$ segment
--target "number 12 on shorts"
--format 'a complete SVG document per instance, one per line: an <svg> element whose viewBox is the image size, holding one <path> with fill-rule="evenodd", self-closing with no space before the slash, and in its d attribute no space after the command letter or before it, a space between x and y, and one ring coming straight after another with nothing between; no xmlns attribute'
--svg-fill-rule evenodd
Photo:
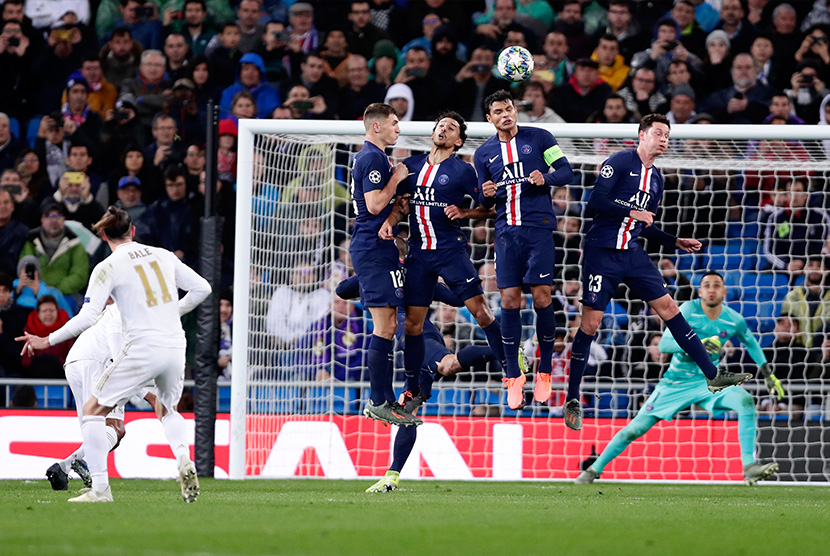
<svg viewBox="0 0 830 556"><path fill-rule="evenodd" d="M158 305L158 300L151 287L143 265L135 265L134 268L138 274L145 291L147 306L152 307ZM155 274L160 286L162 295L162 303L167 303L173 300L170 293L158 262L154 261L149 263L149 265Z"/></svg>
<svg viewBox="0 0 830 556"><path fill-rule="evenodd" d="M595 293L600 292L602 287L602 275L589 275L588 280L588 290Z"/></svg>
<svg viewBox="0 0 830 556"><path fill-rule="evenodd" d="M397 270L389 272L392 280L393 287L398 288L402 288L404 285L404 272L401 268Z"/></svg>

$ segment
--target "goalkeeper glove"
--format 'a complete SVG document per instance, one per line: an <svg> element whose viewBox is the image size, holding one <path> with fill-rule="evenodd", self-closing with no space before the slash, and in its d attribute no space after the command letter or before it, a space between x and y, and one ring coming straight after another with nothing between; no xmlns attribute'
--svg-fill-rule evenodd
<svg viewBox="0 0 830 556"><path fill-rule="evenodd" d="M708 354L713 355L719 354L723 346L717 335L705 338L701 341L703 346L706 350Z"/></svg>
<svg viewBox="0 0 830 556"><path fill-rule="evenodd" d="M770 369L769 363L766 363L759 369L764 377L766 387L768 388L770 395L775 395L780 402L785 396L785 391L780 381Z"/></svg>

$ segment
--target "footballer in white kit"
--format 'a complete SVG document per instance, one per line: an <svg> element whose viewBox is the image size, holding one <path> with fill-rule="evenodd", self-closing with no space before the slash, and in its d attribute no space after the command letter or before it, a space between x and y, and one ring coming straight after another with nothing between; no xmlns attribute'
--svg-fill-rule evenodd
<svg viewBox="0 0 830 556"><path fill-rule="evenodd" d="M93 269L83 306L77 315L46 339L27 334L19 339L26 342L24 350L40 349L71 339L92 326L103 311L110 296L117 304L123 327L123 347L93 386L92 397L84 404L82 431L93 490L69 501L76 502L103 502L112 500L106 466L107 447L104 417L114 408L140 393L144 385L151 382L155 384L160 405L157 410L172 450L177 459L183 499L187 502L195 501L200 491L195 468L190 459L186 422L174 409L182 394L185 363L185 337L179 316L192 310L208 296L211 290L208 282L183 263L172 252L132 241L135 231L128 215L123 209L109 207L107 212L93 228L110 246L113 253ZM182 299L178 299L179 288L188 292Z"/></svg>

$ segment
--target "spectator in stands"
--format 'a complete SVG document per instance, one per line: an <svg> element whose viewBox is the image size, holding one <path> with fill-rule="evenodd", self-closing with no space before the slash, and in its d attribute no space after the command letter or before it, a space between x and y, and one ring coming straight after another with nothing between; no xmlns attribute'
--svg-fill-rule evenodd
<svg viewBox="0 0 830 556"><path fill-rule="evenodd" d="M513 7L514 19L510 21L517 23L531 30L535 36L543 36L553 26L555 19L555 14L549 3L542 0L516 0ZM491 25L498 26L500 19L506 19L505 8L496 1L488 10L473 20L478 25L476 33L486 34L487 29L480 30L482 25Z"/></svg>
<svg viewBox="0 0 830 556"><path fill-rule="evenodd" d="M662 332L651 332L646 336L645 351L645 360L640 355L639 350L635 350L630 360L635 362L630 366L629 376L632 378L641 378L650 383L655 383L660 379L662 372L666 369L671 357L671 353L662 353L659 348L659 343L662 338Z"/></svg>
<svg viewBox="0 0 830 556"><path fill-rule="evenodd" d="M312 365L317 370L315 379L324 380L332 378L341 381L363 381L363 370L366 365L367 334L365 321L361 312L353 302L341 299L337 294L332 294L332 311L312 327Z"/></svg>
<svg viewBox="0 0 830 556"><path fill-rule="evenodd" d="M699 81L699 88L703 99L715 91L730 87L732 83L731 71L733 60L731 53L731 44L725 30L714 30L706 38L706 54L703 65L703 74L706 78Z"/></svg>
<svg viewBox="0 0 830 556"><path fill-rule="evenodd" d="M78 222L91 231L93 225L103 216L105 209L96 200L91 191L90 177L80 172L68 171L63 174L59 181L59 188L45 203L56 203L62 206L67 219Z"/></svg>
<svg viewBox="0 0 830 556"><path fill-rule="evenodd" d="M43 205L41 221L41 226L32 230L29 234L20 256L35 255L40 263L41 274L44 282L59 289L66 296L76 295L84 289L87 283L89 274L88 257L83 245L75 234L65 226L65 210L63 206L54 202L49 202Z"/></svg>
<svg viewBox="0 0 830 556"><path fill-rule="evenodd" d="M82 142L73 142L69 148L69 153L66 160L67 171L72 172L76 172L84 174L90 180L90 190L92 195L96 195L103 181L101 177L92 169L94 160L87 144Z"/></svg>
<svg viewBox="0 0 830 556"><path fill-rule="evenodd" d="M809 33L810 29L818 25L826 25L830 24L830 9L825 1L815 0L811 10L807 15L802 22L801 27L801 32Z"/></svg>
<svg viewBox="0 0 830 556"><path fill-rule="evenodd" d="M682 84L680 83L692 86L692 75L685 61L675 60L669 64L669 71L664 89L666 95L670 96L674 87Z"/></svg>
<svg viewBox="0 0 830 556"><path fill-rule="evenodd" d="M385 87L388 87L392 85L397 74L403 64L399 57L399 53L394 43L390 40L381 40L376 43L373 49L373 56L369 61L369 66L373 77L376 82Z"/></svg>
<svg viewBox="0 0 830 556"><path fill-rule="evenodd" d="M688 51L680 41L680 32L678 26L672 18L664 18L657 22L657 32L654 40L649 48L634 55L631 64L632 69L638 69L642 67L652 68L655 72L659 84L666 83L670 64L674 60L680 60L686 63L692 75L702 75L702 62L698 56Z"/></svg>
<svg viewBox="0 0 830 556"><path fill-rule="evenodd" d="M312 4L305 2L294 2L289 9L289 25L286 30L290 35L288 46L289 51L299 55L298 60L303 59L306 54L318 52L320 47L320 40L319 33L314 23L314 8Z"/></svg>
<svg viewBox="0 0 830 556"><path fill-rule="evenodd" d="M680 32L680 41L686 48L690 52L702 59L705 54L705 41L707 34L698 23L695 13L695 2L692 0L676 0L671 10L670 15L678 25Z"/></svg>
<svg viewBox="0 0 830 556"><path fill-rule="evenodd" d="M28 349L23 353L21 358L22 374L28 378L64 379L63 366L70 349L74 343L74 339L49 347L43 350L35 350L32 354ZM44 295L37 299L37 310L30 312L23 332L39 336L46 336L62 327L69 320L70 316L64 309L59 308L56 299L50 295Z"/></svg>
<svg viewBox="0 0 830 556"><path fill-rule="evenodd" d="M556 248L556 265L573 266L579 264L581 249L580 226L580 220L572 215L564 215L561 217L557 218L557 229L554 233L554 241Z"/></svg>
<svg viewBox="0 0 830 556"><path fill-rule="evenodd" d="M241 91L248 91L255 98L258 109L258 118L268 118L276 107L281 104L280 96L276 89L264 81L265 67L263 60L258 54L248 53L241 57L239 66L239 77L237 81L223 91L220 103L221 108L229 110L235 95Z"/></svg>
<svg viewBox="0 0 830 556"><path fill-rule="evenodd" d="M462 58L459 53L460 50L464 50L466 55L466 50L459 47L458 37L453 27L446 25L442 25L434 31L431 44L431 50L432 54L429 73L432 78L443 83L451 83L457 73L466 64L466 56Z"/></svg>
<svg viewBox="0 0 830 556"><path fill-rule="evenodd" d="M809 196L803 179L794 179L786 182L785 190L789 198L788 206L779 208L771 215L764 231L764 243L763 250L769 268L798 273L803 269L806 259L811 256L820 254L825 242L828 238L828 226L830 226L830 219L823 209L808 206Z"/></svg>
<svg viewBox="0 0 830 556"><path fill-rule="evenodd" d="M518 112L517 119L520 122L549 123L565 123L564 119L554 112L550 107L546 106L544 87L541 82L535 81L529 81L525 86L521 101L516 103ZM557 187L556 191L563 189Z"/></svg>
<svg viewBox="0 0 830 556"><path fill-rule="evenodd" d="M206 156L202 144L198 143L190 143L186 148L183 161L186 172L186 183L188 191L197 191L200 183L200 175L204 172L206 164Z"/></svg>
<svg viewBox="0 0 830 556"><path fill-rule="evenodd" d="M202 120L206 117L207 102L211 99L219 99L221 95L221 88L217 85L207 59L203 56L194 56L188 65L188 70L187 77L194 83L195 87L194 91L195 103Z"/></svg>
<svg viewBox="0 0 830 556"><path fill-rule="evenodd" d="M206 4L204 0L184 0L183 11L179 12L172 7L165 9L163 16L163 26L171 28L174 34L181 33L192 55L204 55L208 44L216 34L207 22L208 13Z"/></svg>
<svg viewBox="0 0 830 556"><path fill-rule="evenodd" d="M384 87L371 78L367 59L361 55L351 54L347 62L348 76L348 84L340 89L337 104L337 114L341 120L356 120L362 118L367 103L382 102L385 95Z"/></svg>
<svg viewBox="0 0 830 556"><path fill-rule="evenodd" d="M757 82L757 75L751 55L744 53L735 56L731 71L733 86L721 89L711 94L703 104L703 109L714 116L719 123L759 123L766 117L771 96L771 89Z"/></svg>
<svg viewBox="0 0 830 556"><path fill-rule="evenodd" d="M660 272L667 285L672 296L677 303L692 300L694 289L688 276L677 268L674 262L671 258L665 257L660 259L657 265Z"/></svg>
<svg viewBox="0 0 830 556"><path fill-rule="evenodd" d="M618 92L619 96L623 98L627 109L633 113L645 114L661 112L667 101L666 97L658 90L656 77L655 73L652 69L643 67L636 70L633 75L629 84ZM686 68L685 63L679 62Z"/></svg>
<svg viewBox="0 0 830 556"><path fill-rule="evenodd" d="M26 227L27 231L38 225L40 216L39 202L33 198L30 198L30 192L21 177L19 172L13 168L9 168L0 173L0 187L12 196L14 208L13 219Z"/></svg>
<svg viewBox="0 0 830 556"><path fill-rule="evenodd" d="M752 43L755 37L759 33L757 27L746 19L746 13L741 0L723 0L721 4L720 13L721 19L716 28L724 30L730 39L732 50L736 54L749 52Z"/></svg>
<svg viewBox="0 0 830 556"><path fill-rule="evenodd" d="M108 111L114 109L118 94L116 87L108 81L103 75L101 62L97 53L91 53L84 56L80 71L87 83L89 88L89 92L86 101L90 109L102 118L106 117ZM68 99L67 91L66 90L60 103L65 104Z"/></svg>
<svg viewBox="0 0 830 556"><path fill-rule="evenodd" d="M611 87L599 79L598 62L585 58L577 60L574 75L569 79L568 83L555 89L551 106L566 122L575 123L581 123L586 122L591 113L602 110L605 103L605 99L612 94Z"/></svg>
<svg viewBox="0 0 830 556"><path fill-rule="evenodd" d="M695 109L695 91L688 85L683 84L674 88L670 103L670 110L666 115L669 120L672 124L684 124L691 123L696 114Z"/></svg>
<svg viewBox="0 0 830 556"><path fill-rule="evenodd" d="M153 165L163 172L169 167L181 164L184 156L184 146L181 141L177 139L178 129L176 122L172 117L163 113L159 113L153 118L152 131L154 139L144 150L144 159L152 161Z"/></svg>
<svg viewBox="0 0 830 556"><path fill-rule="evenodd" d="M587 122L608 123L635 123L639 121L639 116L627 109L623 98L615 93L606 97L602 110L589 115ZM615 144L617 140L609 140L602 138L598 138L599 141L610 141L611 144ZM595 140L595 153L596 149L597 140Z"/></svg>
<svg viewBox="0 0 830 556"><path fill-rule="evenodd" d="M5 112L16 118L22 119L30 115L36 108L33 104L32 94L34 89L33 76L31 69L35 56L34 49L30 47L30 40L24 33L20 22L13 20L4 20L2 24L2 32L0 32L0 65L3 69L3 78L0 82L0 108ZM6 1L4 8L10 4Z"/></svg>
<svg viewBox="0 0 830 556"><path fill-rule="evenodd" d="M257 117L258 109L256 101L251 93L243 90L235 94L231 103L230 116L228 119L232 121L236 124L239 119L254 119Z"/></svg>
<svg viewBox="0 0 830 556"><path fill-rule="evenodd" d="M750 52L753 58L758 74L758 79L760 83L769 86L776 80L774 73L777 68L774 67L772 58L774 54L773 44L768 34L759 34L754 40L751 47Z"/></svg>
<svg viewBox="0 0 830 556"><path fill-rule="evenodd" d="M806 124L815 125L820 121L820 109L821 103L825 96L830 93L822 79L816 61L806 60L798 64L796 72L792 74L790 81L791 88L784 90L794 104L796 113Z"/></svg>
<svg viewBox="0 0 830 556"><path fill-rule="evenodd" d="M35 308L40 297L49 296L55 299L59 307L72 315L72 306L64 295L55 287L45 284L40 275L40 263L37 257L29 255L21 258L17 266L17 273L18 277L13 283L13 291L16 304L21 307L30 311Z"/></svg>
<svg viewBox="0 0 830 556"><path fill-rule="evenodd" d="M221 293L219 309L220 323L220 327L219 348L217 358L217 365L220 370L220 377L227 380L231 378L232 374L232 337L233 315L233 293L229 290L223 290Z"/></svg>
<svg viewBox="0 0 830 556"><path fill-rule="evenodd" d="M54 29L50 32L47 43L34 60L30 69L37 77L37 85L32 91L35 97L32 113L41 114L48 113L60 107L61 94L67 77L81 65L82 52L79 46L82 36L76 26L68 29Z"/></svg>
<svg viewBox="0 0 830 556"><path fill-rule="evenodd" d="M63 121L72 123L67 128L68 134L72 136L75 141L85 140L90 146L98 144L101 139L101 133L102 119L100 115L92 110L88 103L88 97L91 90L89 84L83 76L80 71L75 71L68 77L65 90L67 101L62 107L61 111Z"/></svg>
<svg viewBox="0 0 830 556"><path fill-rule="evenodd" d="M822 27L817 27L810 30L802 42L799 48L794 55L794 60L800 64L807 61L812 61L822 77L826 76L828 68L830 65L830 40L826 31Z"/></svg>
<svg viewBox="0 0 830 556"><path fill-rule="evenodd" d="M30 18L24 14L24 0L5 0L2 6L2 11L0 11L0 21L7 22L15 22L20 25L22 33L29 41L34 51L39 51L44 43L43 31L34 27Z"/></svg>
<svg viewBox="0 0 830 556"><path fill-rule="evenodd" d="M806 348L820 345L823 340L822 332L825 326L830 320L830 288L826 285L828 272L827 263L823 255L811 255L807 260L804 270L804 281L802 285L792 287L784 299L781 309L781 314L788 314L799 321L799 329L806 332L800 338Z"/></svg>
<svg viewBox="0 0 830 556"><path fill-rule="evenodd" d="M188 60L191 54L187 43L184 36L180 33L170 33L164 40L164 45L163 49L166 59L166 74L168 79L172 82L186 76Z"/></svg>
<svg viewBox="0 0 830 556"><path fill-rule="evenodd" d="M303 84L296 84L289 90L285 101L282 107L286 107L290 109L291 113L291 119L333 119L333 114L329 109L323 96L319 95L311 97L308 89Z"/></svg>
<svg viewBox="0 0 830 556"><path fill-rule="evenodd" d="M149 128L152 124L156 114L163 109L165 97L164 92L171 87L171 82L165 77L166 59L162 52L158 50L146 50L142 53L138 76L122 81L120 95L130 94L136 101L136 112L140 123L144 126Z"/></svg>
<svg viewBox="0 0 830 556"><path fill-rule="evenodd" d="M392 106L395 110L400 121L412 121L412 116L414 109L414 100L411 89L406 84L393 84L387 91L383 102Z"/></svg>
<svg viewBox="0 0 830 556"><path fill-rule="evenodd" d="M285 96L287 96L289 89L296 85L302 85L308 90L311 97L322 96L327 107L335 108L336 100L338 89L337 81L327 74L325 62L321 56L315 53L306 54L300 66L300 74L294 79L286 81L284 88Z"/></svg>
<svg viewBox="0 0 830 556"><path fill-rule="evenodd" d="M102 129L103 159L107 161L107 168L112 168L114 162L121 158L125 149L131 145L146 145L152 140L151 129L145 128L137 117L137 100L130 94L123 94L116 103L116 109L109 114ZM112 181L108 190L110 194L108 198L101 198L101 202L106 206L110 199L114 199L115 187Z"/></svg>
<svg viewBox="0 0 830 556"><path fill-rule="evenodd" d="M111 39L104 45L99 54L104 78L118 89L124 80L132 78L138 73L140 59L143 49L137 41L133 40L129 29L121 27L114 30Z"/></svg>
<svg viewBox="0 0 830 556"><path fill-rule="evenodd" d="M165 103L165 110L175 121L181 141L187 143L204 143L206 135L204 121L200 116L195 97L195 85L189 78L180 78L172 85L172 92Z"/></svg>
<svg viewBox="0 0 830 556"><path fill-rule="evenodd" d="M623 57L619 51L619 43L614 35L605 35L599 39L599 43L591 57L591 58L599 63L599 77L608 84L615 93L619 90L628 78L630 67L626 65Z"/></svg>
<svg viewBox="0 0 830 556"><path fill-rule="evenodd" d="M124 209L130 217L131 221L136 222L146 210L147 206L142 200L141 181L136 177L127 175L118 180L117 189L117 200L113 205Z"/></svg>
<svg viewBox="0 0 830 556"><path fill-rule="evenodd" d="M373 57L373 50L374 46L378 41L391 38L386 32L374 25L371 21L371 17L370 2L357 0L351 2L351 7L348 18L351 23L351 27L347 32L347 39L350 52L362 55L368 59Z"/></svg>
<svg viewBox="0 0 830 556"><path fill-rule="evenodd" d="M298 261L291 270L288 283L277 287L269 303L265 324L266 332L271 336L275 347L279 349L291 349L300 339L304 338L313 325L325 315L331 303L331 293L324 288L315 287L316 278L314 269L307 261Z"/></svg>
<svg viewBox="0 0 830 556"><path fill-rule="evenodd" d="M0 172L7 169L14 167L15 160L23 146L22 142L11 133L10 124L10 118L6 113L0 112Z"/></svg>
<svg viewBox="0 0 830 556"><path fill-rule="evenodd" d="M222 27L220 33L211 40L206 53L212 84L223 89L233 84L239 69L239 63L243 54L239 48L241 37L240 26L236 23L225 23ZM279 52L281 58L283 51ZM264 55L269 56L269 51Z"/></svg>
<svg viewBox="0 0 830 556"><path fill-rule="evenodd" d="M45 162L44 167L48 181L39 192L42 198L51 195L57 186L57 182L65 169L65 160L71 144L70 131L75 129L74 122L63 119L63 115L59 112L53 112L41 119L35 143L35 148L41 161Z"/></svg>
<svg viewBox="0 0 830 556"><path fill-rule="evenodd" d="M161 171L149 160L145 158L143 149L137 144L132 144L126 146L119 155L119 165L110 175L108 182L110 188L108 202L118 197L117 186L123 177L136 177L141 184L142 201L147 204L151 203L163 195L163 179Z"/></svg>
<svg viewBox="0 0 830 556"><path fill-rule="evenodd" d="M794 57L802 42L802 35L797 28L797 15L795 10L789 3L782 3L775 7L772 14L772 26L770 37L773 44L774 53L773 57L774 79L770 84L774 89L783 89L786 85L786 76L788 72L784 69L791 67Z"/></svg>
<svg viewBox="0 0 830 556"><path fill-rule="evenodd" d="M574 67L568 56L568 46L567 39L563 33L556 31L552 31L545 36L542 48L544 55L535 65L533 78L542 82L545 87L545 96L549 97L553 88L566 83L573 73Z"/></svg>
<svg viewBox="0 0 830 556"><path fill-rule="evenodd" d="M608 23L605 33L615 36L619 44L619 49L627 65L630 62L634 54L648 46L648 41L645 33L641 31L640 23L632 17L630 0L610 0L607 13Z"/></svg>
<svg viewBox="0 0 830 556"><path fill-rule="evenodd" d="M240 34L240 39L238 45L238 49L243 55L248 53L261 51L263 44L263 35L265 31L265 25L259 21L260 13L260 3L256 0L241 0L237 12L238 19L237 23Z"/></svg>
<svg viewBox="0 0 830 556"><path fill-rule="evenodd" d="M237 142L238 130L236 124L231 120L220 120L218 129L219 143L217 153L217 170L219 179L228 185L235 186L236 182L237 158Z"/></svg>
<svg viewBox="0 0 830 556"><path fill-rule="evenodd" d="M324 69L326 74L337 82L339 88L343 88L349 84L348 62L353 55L348 50L348 45L344 30L340 28L335 28L328 31L325 38L324 47L320 55L324 62Z"/></svg>
<svg viewBox="0 0 830 556"><path fill-rule="evenodd" d="M152 2L141 2L137 0L119 0L121 17L109 28L117 29L122 27L129 29L132 38L136 40L144 49L160 49L162 45L162 25L158 18L158 6ZM100 20L96 25L100 36L102 26ZM109 40L109 31L101 40Z"/></svg>
<svg viewBox="0 0 830 556"><path fill-rule="evenodd" d="M785 120L787 124L794 125L800 125L805 123L802 119L793 113L793 107L789 95L783 92L775 92L772 96L769 108L770 112L762 123L770 123L773 118L781 118Z"/></svg>
<svg viewBox="0 0 830 556"><path fill-rule="evenodd" d="M16 268L19 257L29 231L28 227L19 221L12 218L15 208L12 195L7 186L0 186L0 272L13 272Z"/></svg>
<svg viewBox="0 0 830 556"><path fill-rule="evenodd" d="M181 166L169 166L164 173L166 196L152 203L136 223L136 237L139 241L171 251L181 260L190 265L194 264L199 233L198 219L200 215L199 208L195 202L197 194L187 191L186 180L186 170Z"/></svg>
<svg viewBox="0 0 830 556"><path fill-rule="evenodd" d="M495 56L492 50L480 46L473 51L469 62L463 66L455 76L453 87L449 96L451 105L468 121L486 121L486 115L484 111L484 99L495 91L508 88L508 83L494 76L492 70L495 60Z"/></svg>
<svg viewBox="0 0 830 556"><path fill-rule="evenodd" d="M430 59L425 49L418 47L412 47L406 55L404 67L399 71L395 79L395 84L405 84L411 89L414 99L413 120L420 121L432 120L437 115L439 98L445 98L446 85L438 82L429 74L430 64Z"/></svg>
<svg viewBox="0 0 830 556"><path fill-rule="evenodd" d="M565 35L568 43L568 51L572 59L577 59L590 56L596 44L595 40L591 33L587 32L585 21L583 19L583 8L581 2L577 0L566 0L563 4L559 17L553 29Z"/></svg>
<svg viewBox="0 0 830 556"><path fill-rule="evenodd" d="M40 213L39 205L41 201L52 193L51 185L48 180L45 164L41 164L41 158L34 149L24 148L19 153L14 166L20 178L21 194L14 196L19 209L25 202L32 202L37 208L35 221L39 223ZM31 227L31 221L27 219L22 219L27 225Z"/></svg>
<svg viewBox="0 0 830 556"><path fill-rule="evenodd" d="M20 361L21 361L19 344L14 338L21 336L25 325L29 310L16 304L12 296L14 288L12 274L0 269L0 376L19 376L21 371Z"/></svg>

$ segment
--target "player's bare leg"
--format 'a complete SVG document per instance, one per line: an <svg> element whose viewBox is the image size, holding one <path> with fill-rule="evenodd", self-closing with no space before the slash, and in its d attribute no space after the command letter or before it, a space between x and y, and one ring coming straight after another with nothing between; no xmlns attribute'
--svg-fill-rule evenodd
<svg viewBox="0 0 830 556"><path fill-rule="evenodd" d="M504 371L506 376L503 380L508 391L508 406L512 409L521 409L525 404L523 388L527 379L521 371L519 364L519 353L521 346L521 339L522 327L520 317L520 312L522 297L521 287L501 288L502 312L502 334L506 363Z"/></svg>
<svg viewBox="0 0 830 556"><path fill-rule="evenodd" d="M742 384L753 377L748 373L735 373L716 367L699 338L694 332L680 312L676 302L667 294L655 300L650 301L649 304L661 318L672 333L674 338L680 346L695 362L702 371L706 377L709 390L714 393L730 386Z"/></svg>
<svg viewBox="0 0 830 556"><path fill-rule="evenodd" d="M547 285L531 286L534 308L537 315L536 335L539 343L540 353L539 363L535 377L534 400L543 404L549 400L551 393L551 382L552 362L556 333L556 324L554 308L552 304L551 287Z"/></svg>

